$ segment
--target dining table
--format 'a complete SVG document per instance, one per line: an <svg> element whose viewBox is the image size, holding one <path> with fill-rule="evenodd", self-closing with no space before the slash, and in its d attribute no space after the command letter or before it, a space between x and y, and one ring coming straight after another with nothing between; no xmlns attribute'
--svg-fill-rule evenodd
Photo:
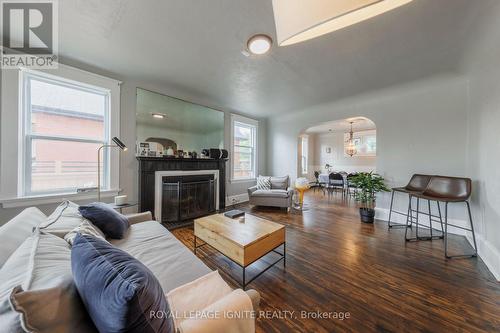
<svg viewBox="0 0 500 333"><path fill-rule="evenodd" d="M318 177L318 182L321 184L330 184L329 174L327 173L320 173ZM342 172L338 172L343 176L344 182L344 184L347 184L347 173ZM332 182L332 184L336 184L334 183Z"/></svg>

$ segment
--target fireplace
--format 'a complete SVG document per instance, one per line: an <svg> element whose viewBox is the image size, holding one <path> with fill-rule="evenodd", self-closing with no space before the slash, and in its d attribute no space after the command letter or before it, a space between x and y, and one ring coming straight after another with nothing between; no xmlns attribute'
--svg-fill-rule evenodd
<svg viewBox="0 0 500 333"><path fill-rule="evenodd" d="M163 177L162 181L161 222L167 225L181 222L210 214L215 212L215 182L214 175L207 174L205 175L169 176Z"/></svg>
<svg viewBox="0 0 500 333"><path fill-rule="evenodd" d="M165 225L168 229L172 229L192 223L193 219L215 213L219 208L219 170L197 170L195 171L155 171L155 219Z"/></svg>

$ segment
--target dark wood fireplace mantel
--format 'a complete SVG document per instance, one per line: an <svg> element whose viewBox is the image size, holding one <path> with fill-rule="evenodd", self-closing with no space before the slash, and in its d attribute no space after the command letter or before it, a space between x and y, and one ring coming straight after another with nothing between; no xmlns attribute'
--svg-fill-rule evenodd
<svg viewBox="0 0 500 333"><path fill-rule="evenodd" d="M139 212L150 211L154 216L155 206L154 208L155 196L155 171L173 171L177 170L181 171L200 170L219 170L219 209L225 209L225 167L227 159L184 158L164 157L148 157L138 156L139 166Z"/></svg>

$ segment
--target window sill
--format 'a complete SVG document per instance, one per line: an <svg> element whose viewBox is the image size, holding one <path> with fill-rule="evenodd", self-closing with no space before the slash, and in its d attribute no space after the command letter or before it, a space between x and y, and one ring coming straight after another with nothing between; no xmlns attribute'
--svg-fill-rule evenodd
<svg viewBox="0 0 500 333"><path fill-rule="evenodd" d="M28 207L33 206L47 204L59 203L64 200L71 200L75 201L80 200L97 199L97 192L92 192L88 193L73 193L55 194L32 196L21 197L0 199L0 202L3 208ZM120 191L120 189L116 189L112 190L107 190L101 191L101 197L112 197L117 195Z"/></svg>
<svg viewBox="0 0 500 333"><path fill-rule="evenodd" d="M255 178L250 178L246 179L232 179L231 178L230 183L234 184L232 183L244 183L255 182L258 180Z"/></svg>

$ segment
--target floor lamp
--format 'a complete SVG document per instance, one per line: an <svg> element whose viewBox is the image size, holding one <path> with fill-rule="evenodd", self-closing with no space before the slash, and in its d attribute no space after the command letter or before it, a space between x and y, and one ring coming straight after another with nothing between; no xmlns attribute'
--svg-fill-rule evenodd
<svg viewBox="0 0 500 333"><path fill-rule="evenodd" d="M101 167L100 166L101 154L101 150L104 148L118 148L123 151L127 151L128 148L125 145L119 138L113 136L112 141L116 144L114 145L108 144L102 145L102 146L98 148L98 179L97 183L98 201L99 203L101 200L101 195L100 172Z"/></svg>

